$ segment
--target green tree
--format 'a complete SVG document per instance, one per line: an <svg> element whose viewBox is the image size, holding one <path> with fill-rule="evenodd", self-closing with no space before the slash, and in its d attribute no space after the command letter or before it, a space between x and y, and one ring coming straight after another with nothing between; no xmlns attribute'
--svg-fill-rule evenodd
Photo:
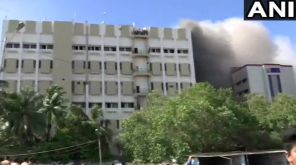
<svg viewBox="0 0 296 165"><path fill-rule="evenodd" d="M40 139L43 133L45 125L44 121L44 115L37 112L42 105L42 100L43 96L36 93L32 90L28 88L23 88L25 89L21 89L20 93L10 93L2 92L0 101L1 103L1 117L2 121L1 122L5 128L2 133L7 138L14 141L16 145L22 145L32 144L36 139Z"/></svg>
<svg viewBox="0 0 296 165"><path fill-rule="evenodd" d="M65 115L63 114L66 114L66 102L68 101L63 98L65 92L62 87L60 87L56 85L54 85L47 89L43 102L43 107L39 111L47 116L47 121L46 119L47 125L47 133L46 137L47 141L50 141L52 137L53 131L55 130L53 126L56 126L61 121L61 117Z"/></svg>
<svg viewBox="0 0 296 165"><path fill-rule="evenodd" d="M179 95L171 97L166 97L154 92L148 96L147 105L143 110L136 112L129 118L123 121L123 128L120 135L120 139L128 153L133 157L135 161L142 162L159 162L174 157L180 160L185 154L201 152L208 152L237 150L237 148L243 146L247 148L252 148L258 144L258 141L252 142L246 140L246 139L251 138L255 139L262 134L261 129L258 125L256 118L250 115L247 104L236 102L233 96L231 89L214 89L209 83L198 83L193 87L184 91ZM245 134L245 130L253 132ZM245 140L240 137L245 135Z"/></svg>
<svg viewBox="0 0 296 165"><path fill-rule="evenodd" d="M271 101L267 98L264 96L257 94L251 94L247 96L247 103L250 111L252 115L256 118L260 125L260 126L264 128L265 134L268 134L273 140L273 145L269 144L272 146L278 146L280 143L280 133L283 129L291 127L296 125L296 99L288 95L282 94L276 95L278 96Z"/></svg>

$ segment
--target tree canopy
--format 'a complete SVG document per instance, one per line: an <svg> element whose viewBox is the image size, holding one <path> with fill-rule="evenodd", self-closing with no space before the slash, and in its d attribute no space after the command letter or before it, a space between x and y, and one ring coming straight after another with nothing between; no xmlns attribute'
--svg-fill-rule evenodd
<svg viewBox="0 0 296 165"><path fill-rule="evenodd" d="M129 155L136 161L141 162L159 162L164 160L168 160L172 157L177 158L179 161L184 155L189 154L203 152L218 152L239 150L243 149L254 150L279 148L278 134L274 135L272 131L278 132L283 128L294 124L296 118L291 116L295 112L296 101L294 98L284 95L280 95L272 102L261 96L255 94L249 95L246 102L238 102L234 97L231 89L216 89L207 83L199 83L177 95L167 97L155 92L149 94L146 106L142 110L135 113L129 118L125 120L122 125L122 131L120 135L120 139Z"/></svg>
<svg viewBox="0 0 296 165"><path fill-rule="evenodd" d="M65 91L60 87L55 85L47 89L47 92L43 95L39 94L28 88L22 89L20 93L0 92L0 128L1 126L0 135L0 155L11 155L23 153L33 153L43 151L52 150L65 147L73 146L91 141L94 142L84 145L82 145L65 150L43 154L27 155L43 162L55 160L65 161L79 159L98 160L98 146L97 141L99 135L102 143L102 149L104 158L107 158L109 154L108 145L111 134L112 132L99 123L103 118L101 109L97 106L92 109L92 114L89 118L81 107L73 105L63 98ZM95 129L100 129L100 135L96 134Z"/></svg>

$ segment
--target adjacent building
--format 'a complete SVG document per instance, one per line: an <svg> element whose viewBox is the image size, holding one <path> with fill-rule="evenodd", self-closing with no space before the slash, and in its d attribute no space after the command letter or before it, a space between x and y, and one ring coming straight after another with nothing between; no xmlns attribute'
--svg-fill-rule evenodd
<svg viewBox="0 0 296 165"><path fill-rule="evenodd" d="M0 77L8 82L10 86L5 90L19 92L21 88L27 86L33 88L36 92L44 93L50 85L55 84L63 87L66 92L66 98L77 104L85 108L87 114L90 114L90 108L96 104L102 107L104 118L110 121L109 125L114 129L119 129L121 120L128 117L136 110L143 106L147 94L152 90L158 90L166 95L170 93L179 93L184 89L189 87L195 83L195 76L194 69L191 37L190 30L186 29L159 28L155 27L145 28L142 29L127 25L109 25L55 21L53 22L45 21L41 22L29 21L23 21L26 26L18 32L14 32L20 20L5 20L3 24L2 38L7 37L8 41L6 45L2 44L2 48L5 47L2 66L5 68Z"/></svg>
<svg viewBox="0 0 296 165"><path fill-rule="evenodd" d="M296 98L296 89L295 76L292 65L269 64L264 64L260 65L256 64L248 64L242 67L237 68L232 72L232 76L233 88L234 92L237 96L242 98L243 95L249 93L257 93L265 96L269 98L270 100L277 96L279 93L283 93L292 96Z"/></svg>

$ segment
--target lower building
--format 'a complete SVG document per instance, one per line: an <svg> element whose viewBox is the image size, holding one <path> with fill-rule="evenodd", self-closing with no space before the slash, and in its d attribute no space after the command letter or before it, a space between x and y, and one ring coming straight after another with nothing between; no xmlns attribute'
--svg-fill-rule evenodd
<svg viewBox="0 0 296 165"><path fill-rule="evenodd" d="M268 64L248 64L238 68L234 68L232 74L232 83L234 92L239 98L243 98L244 94L251 93L257 93L265 96L271 100L275 97L280 93L283 93L292 96L296 98L296 91L295 74L292 65Z"/></svg>

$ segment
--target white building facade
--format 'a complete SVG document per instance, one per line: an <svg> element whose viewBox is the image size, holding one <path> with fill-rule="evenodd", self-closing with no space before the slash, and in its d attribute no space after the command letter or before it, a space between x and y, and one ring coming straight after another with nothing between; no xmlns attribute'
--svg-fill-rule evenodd
<svg viewBox="0 0 296 165"><path fill-rule="evenodd" d="M267 64L257 65L259 64L248 64L235 70L232 74L232 80L234 93L239 97L241 97L245 94L250 93L257 93L265 96L271 100L275 97L280 93L283 93L292 96L296 98L296 91L295 74L291 65Z"/></svg>
<svg viewBox="0 0 296 165"><path fill-rule="evenodd" d="M86 113L90 115L90 109L93 105L97 104L102 107L104 118L110 120L110 128L119 129L120 120L128 117L136 110L143 106L146 96L151 90L158 90L166 95L170 93L179 93L184 89L191 86L195 83L195 72L194 70L191 34L189 29L183 29L161 28L152 27L145 29L141 29L126 25L102 25L85 23L63 22L56 21L52 22L46 21L42 22L28 21L23 21L26 26L15 34L15 29L20 21L18 20L4 20L3 27L2 37L8 40L6 45L2 44L2 51L5 45L5 50L3 54L2 65L5 71L1 73L1 79L8 81L9 87L5 90L19 92L22 87L28 86L32 88L36 91L42 93L52 84L56 84L64 88L66 92L66 98L70 100L75 104L79 104L86 109Z"/></svg>

